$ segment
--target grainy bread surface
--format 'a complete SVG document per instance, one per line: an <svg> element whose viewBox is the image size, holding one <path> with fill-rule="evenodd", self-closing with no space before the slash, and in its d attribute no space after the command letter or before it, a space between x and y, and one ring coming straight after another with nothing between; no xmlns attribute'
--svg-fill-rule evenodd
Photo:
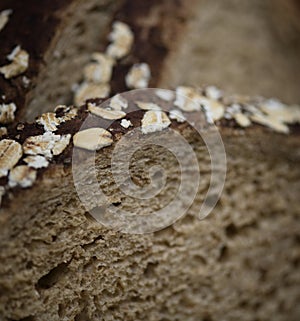
<svg viewBox="0 0 300 321"><path fill-rule="evenodd" d="M111 320L196 321L234 320L257 321L297 321L300 315L299 234L300 147L299 142L299 107L261 98L229 97L214 87L178 87L170 100L160 93L161 98L150 96L151 103L137 103L138 110L132 112L132 105L120 108L120 100L114 105L121 110L102 109L104 99L91 99L80 108L61 106L52 112L41 115L35 123L23 123L9 127L0 150L0 193L2 200L0 211L0 321L72 320L77 321ZM116 19L128 23L136 39L129 54L115 64L110 84L112 95L126 89L126 75L134 64L144 63L151 71L150 86L182 85L203 80L201 73L209 55L193 50L196 44L211 46L218 28L209 30L203 42L198 37L198 24L213 9L206 1L192 2L168 1L154 2L123 1L120 10L112 14L119 2L104 1L94 7L95 1L73 1L67 7L87 12L91 20L85 22L79 11L70 13L70 19L63 19L64 26L55 40L57 49L67 55L85 64L95 47L105 51L107 26ZM140 235L123 233L98 222L84 205L75 187L72 162L74 144L80 147L77 160L84 170L79 171L79 182L89 206L114 206L140 216L146 216L168 204L179 189L181 176L178 161L171 152L161 147L149 144L136 152L130 162L131 178L138 187L146 186L150 180L150 168L161 165L168 180L157 197L141 200L122 192L113 175L111 161L115 148L122 138L130 136L119 158L126 159L133 143L137 145L140 138L154 131L163 143L164 133L175 129L196 152L201 178L195 199L184 217L160 231ZM250 80L245 78L244 69L234 71L229 87L234 84L244 93L274 93L297 102L298 93L292 81L298 77L289 68L296 65L291 59L291 67L286 68L280 53L274 55L289 81L281 86L275 81L269 86L255 81L262 74L258 70L271 65L262 55L270 53L270 47L260 47L269 34L260 23L252 25L252 14L265 11L268 1L260 7L257 0L252 8L250 3L225 0L215 4L224 13L215 15L211 23L217 20L225 27L236 13L251 8L249 22L252 31L261 32L256 50L260 53L251 67ZM197 123L209 137L214 120L218 126L226 150L227 176L222 195L212 213L203 221L196 219L210 182L211 166L208 152L203 140L186 121ZM63 94L63 99L71 99L70 91L65 89L66 83L82 80L82 70L77 70L71 79L67 79L72 71L66 61L49 56L44 70L37 76L48 80L38 81L31 107L44 111L43 102ZM228 80L226 61L221 59L216 69L207 67L205 82L218 80L223 86ZM90 180L91 168L86 159L86 148L97 149L95 165L98 180L97 184ZM107 198L105 204L98 204L97 194L92 193L94 187L101 187ZM99 126L96 132L102 140L94 142L92 136L78 130ZM180 91L199 101L196 106L178 98ZM100 34L91 28L99 13L102 17ZM2 157L8 145L16 162L10 163ZM224 38L218 46L220 58L226 44ZM87 27L88 41L78 35ZM170 114L171 107L177 111L175 118ZM59 69L64 74L60 78L54 72ZM74 45L64 46L67 38ZM248 33L243 29L240 40ZM161 178L154 175L154 183ZM156 108L164 107L164 113Z"/></svg>

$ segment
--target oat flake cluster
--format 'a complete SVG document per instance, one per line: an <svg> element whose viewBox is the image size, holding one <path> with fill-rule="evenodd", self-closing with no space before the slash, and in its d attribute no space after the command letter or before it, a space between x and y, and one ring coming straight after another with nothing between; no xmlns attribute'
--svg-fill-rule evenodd
<svg viewBox="0 0 300 321"><path fill-rule="evenodd" d="M146 101L137 100L133 102L136 107L143 111L140 130L142 135L147 135L168 129L172 122L182 123L186 121L188 114L203 112L208 124L219 124L221 120L232 121L240 128L245 128L250 126L254 123L260 124L280 133L289 134L289 124L300 123L300 106L287 106L274 99L252 98L237 96L226 96L221 90L214 86L199 88L180 86L173 91L164 89L155 90L156 100ZM36 124L45 131L40 135L27 137L22 146L17 139L7 139L8 134L6 127L0 127L0 177L7 177L7 182L5 186L0 186L0 204L2 198L9 189L16 187L27 188L33 185L40 169L48 167L54 157L63 153L72 140L75 147L91 151L97 151L113 144L114 139L112 133L105 129L100 127L85 129L78 132L72 138L71 134L60 135L55 133L63 123L70 121L78 116L78 107L58 105L54 111L45 113L36 119ZM104 53L95 53L91 55L91 60L83 69L83 82L75 87L74 101L75 105L82 105L87 100L93 98L108 98L111 93L110 85L112 78L114 66L125 57L129 55L133 44L134 36L128 25L121 22L115 22L108 38L110 43ZM133 125L130 119L126 119L126 110L129 106L129 101L120 93L111 98L106 108L89 102L85 111L97 117L118 122L122 128L130 130ZM17 46L7 58L11 63L0 68L0 72L7 78L14 77L24 72L28 68L29 54ZM129 70L124 80L128 89L147 88L151 77L150 67L145 63L136 63ZM14 122L17 106L13 102L0 105L0 125ZM0 12L0 30L6 25L11 11ZM17 131L23 131L24 124L18 124ZM163 111L167 103L169 112Z"/></svg>
<svg viewBox="0 0 300 321"><path fill-rule="evenodd" d="M98 98L108 98L112 90L110 84L113 73L113 69L117 62L130 54L134 40L134 36L128 25L119 21L115 21L112 26L112 30L108 37L110 43L104 53L96 52L91 55L91 62L84 66L83 71L83 82L74 86L74 104L78 106L84 104L86 100L97 97ZM141 63L137 64L134 64L125 78L125 82L128 89L146 88L148 86L151 74L149 65L145 63ZM119 105L123 104L119 102L115 103ZM126 108L123 105L122 108Z"/></svg>

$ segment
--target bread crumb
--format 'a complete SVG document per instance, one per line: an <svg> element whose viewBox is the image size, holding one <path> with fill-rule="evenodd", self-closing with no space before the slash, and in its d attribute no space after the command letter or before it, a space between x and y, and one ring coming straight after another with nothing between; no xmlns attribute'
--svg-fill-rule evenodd
<svg viewBox="0 0 300 321"><path fill-rule="evenodd" d="M0 104L0 123L4 124L8 124L13 122L15 118L15 112L17 108L15 104L14 103L10 103L8 104Z"/></svg>
<svg viewBox="0 0 300 321"><path fill-rule="evenodd" d="M159 111L149 110L151 111L147 111L143 117L142 121L142 125L141 129L143 134L146 134L161 131L166 128L170 126L171 122L165 112Z"/></svg>
<svg viewBox="0 0 300 321"><path fill-rule="evenodd" d="M148 86L151 75L151 73L149 65L145 63L141 63L139 64L134 64L129 71L125 78L125 81L128 88L135 89L147 88Z"/></svg>
<svg viewBox="0 0 300 321"><path fill-rule="evenodd" d="M73 142L75 147L77 147L88 150L92 151L96 151L101 149L102 148L109 146L113 143L112 135L106 130L102 128L90 128L77 132L73 137Z"/></svg>
<svg viewBox="0 0 300 321"><path fill-rule="evenodd" d="M23 188L26 188L32 186L35 180L37 175L36 170L33 169L25 165L21 165L14 168L10 171L8 185L11 187L19 186Z"/></svg>
<svg viewBox="0 0 300 321"><path fill-rule="evenodd" d="M12 61L11 63L0 67L0 73L2 73L6 79L10 79L11 78L19 75L23 73L27 70L29 63L29 54L19 46L16 46L13 51L7 56L8 60Z"/></svg>
<svg viewBox="0 0 300 321"><path fill-rule="evenodd" d="M9 139L4 139L0 141L0 177L7 176L9 170L13 168L18 162L22 156L23 152L22 150L22 146L17 142L13 140Z"/></svg>

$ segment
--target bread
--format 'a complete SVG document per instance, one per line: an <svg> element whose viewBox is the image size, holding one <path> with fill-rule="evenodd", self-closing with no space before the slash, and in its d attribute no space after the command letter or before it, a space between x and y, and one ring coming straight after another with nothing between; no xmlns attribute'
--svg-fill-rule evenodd
<svg viewBox="0 0 300 321"><path fill-rule="evenodd" d="M1 141L1 183L3 195L0 212L1 225L0 306L0 320L244 320L278 320L297 320L299 316L298 302L299 298L299 178L299 107L286 105L274 100L229 95L211 87L196 88L181 86L173 91L143 90L121 96L129 106L120 108L120 97L114 103L95 97L80 107L58 106L56 110L39 116L35 122L12 126ZM134 63L146 63L152 74L150 83L153 87L166 83L165 75L170 73L171 62L178 58L185 41L178 32L176 45L164 41L149 43L144 52L143 48L148 38L143 34L144 28L135 26L138 3L129 2L113 17L128 22L135 38L131 53L123 59L116 61L110 84L113 95L126 89L128 71ZM168 132L176 131L196 153L201 178L197 193L187 213L181 213L182 208L166 213L173 223L161 221L156 225L148 225L152 212L164 207L176 196L183 175L178 166L178 161L165 146L180 146L180 139L170 144ZM222 182L224 167L211 168L209 155L205 143L218 136L212 121L216 123L226 150L227 169L225 185L218 203L204 220L199 220L199 212L209 186L212 170ZM122 171L123 162L132 152L131 148L145 140L147 144L131 155L130 172L136 186L159 186L161 175L155 166L160 165L167 179L164 188L154 197L143 199L125 193L112 175L112 155L121 145L116 171L125 186L128 173ZM93 210L96 206L127 210L136 220L147 214L145 224L131 225L123 224L104 215L95 216ZM158 26L158 31L177 30L178 17ZM89 160L95 151L99 185L94 183ZM190 160L181 146L178 151L179 160ZM216 196L214 192L204 205L213 207ZM183 205L194 190L184 190ZM193 98L195 103L180 99L183 94ZM101 203L99 186L108 198ZM191 188L197 176L189 176ZM96 128L92 135L85 130ZM113 106L111 110L102 108L108 105ZM165 111L152 110L159 107Z"/></svg>

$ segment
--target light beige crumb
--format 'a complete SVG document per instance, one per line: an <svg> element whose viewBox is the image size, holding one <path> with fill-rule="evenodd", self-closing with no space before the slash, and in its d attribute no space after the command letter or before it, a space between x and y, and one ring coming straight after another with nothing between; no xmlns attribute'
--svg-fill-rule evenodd
<svg viewBox="0 0 300 321"><path fill-rule="evenodd" d="M121 126L127 129L128 128L131 126L133 126L130 120L124 119L122 119L121 124Z"/></svg>
<svg viewBox="0 0 300 321"><path fill-rule="evenodd" d="M37 155L33 155L31 156L26 156L28 157L24 158L24 162L30 167L37 169L44 168L48 167L49 163L47 159L43 156Z"/></svg>
<svg viewBox="0 0 300 321"><path fill-rule="evenodd" d="M11 53L11 54L7 56L8 60L12 61L11 63L0 67L0 73L2 73L6 79L10 79L11 78L19 75L23 73L27 70L29 63L29 54L19 46L17 46Z"/></svg>
<svg viewBox="0 0 300 321"><path fill-rule="evenodd" d="M110 86L107 84L98 84L83 82L78 88L76 92L75 93L75 97L74 99L75 105L79 106L83 104L84 104L87 99L96 98L106 98L109 96L110 90Z"/></svg>
<svg viewBox="0 0 300 321"><path fill-rule="evenodd" d="M12 10L10 9L6 9L8 10L5 10L1 12L0 13L0 32L3 28L4 30L5 25L7 24L9 20L9 16L12 14Z"/></svg>
<svg viewBox="0 0 300 321"><path fill-rule="evenodd" d="M139 63L141 64L136 64L132 66L125 78L125 81L128 88L135 89L147 88L150 80L151 74L150 68L148 64L144 63Z"/></svg>
<svg viewBox="0 0 300 321"><path fill-rule="evenodd" d="M13 122L15 118L15 113L17 108L15 104L14 103L10 103L8 104L0 104L0 123L4 124L8 124Z"/></svg>
<svg viewBox="0 0 300 321"><path fill-rule="evenodd" d="M247 127L251 125L251 122L249 118L244 114L240 112L239 113L235 113L234 112L233 117L239 126L243 127Z"/></svg>
<svg viewBox="0 0 300 321"><path fill-rule="evenodd" d="M163 100L168 102L172 101L175 97L175 93L173 91L165 89L157 89L155 92L156 96Z"/></svg>
<svg viewBox="0 0 300 321"><path fill-rule="evenodd" d="M66 147L69 144L71 136L70 134L66 135L56 135L51 132L46 132L42 135L32 136L27 138L24 143L23 146L24 153L28 155L43 155L48 159L52 159L53 155L57 155L61 153Z"/></svg>
<svg viewBox="0 0 300 321"><path fill-rule="evenodd" d="M113 143L112 135L106 130L102 128L90 128L77 132L73 137L73 142L75 147L77 147L88 150L92 151L96 151L101 149L102 148L109 146Z"/></svg>
<svg viewBox="0 0 300 321"><path fill-rule="evenodd" d="M46 112L48 113L44 113L41 117L37 118L36 122L41 125L43 125L45 131L49 131L52 132L57 130L57 127L60 123L59 119L56 117L55 113L51 112Z"/></svg>
<svg viewBox="0 0 300 321"><path fill-rule="evenodd" d="M7 133L7 128L5 127L0 127L0 138L2 138L2 137L7 135L8 131Z"/></svg>
<svg viewBox="0 0 300 321"><path fill-rule="evenodd" d="M95 115L101 117L105 119L114 120L120 119L126 116L126 113L122 111L118 110L113 110L107 109L100 107L93 105L95 104L89 103L88 106L88 111Z"/></svg>
<svg viewBox="0 0 300 321"><path fill-rule="evenodd" d="M180 110L174 109L169 112L169 118L175 120L180 123L184 122L186 119L182 112Z"/></svg>
<svg viewBox="0 0 300 321"><path fill-rule="evenodd" d="M150 110L145 113L142 120L142 125L141 129L143 134L146 134L161 131L166 128L170 126L171 122L165 112L160 111L156 111Z"/></svg>
<svg viewBox="0 0 300 321"><path fill-rule="evenodd" d="M117 94L110 100L109 105L113 110L118 110L127 109L128 105L128 101L123 97L119 94Z"/></svg>
<svg viewBox="0 0 300 321"><path fill-rule="evenodd" d="M161 110L161 107L158 105L154 103L148 102L136 101L135 103L140 109L145 110Z"/></svg>
<svg viewBox="0 0 300 321"><path fill-rule="evenodd" d="M111 80L114 61L112 58L104 54L100 53L94 53L92 57L95 62L90 63L84 67L84 77L87 82L100 83L107 83Z"/></svg>
<svg viewBox="0 0 300 321"><path fill-rule="evenodd" d="M129 54L130 51L134 40L134 36L132 31L131 30L128 25L122 22L117 21L113 23L112 29L113 29L108 38L111 42L111 43L107 48L107 54L112 57L116 59L120 59L124 57Z"/></svg>
<svg viewBox="0 0 300 321"><path fill-rule="evenodd" d="M36 179L37 174L35 169L28 167L30 166L25 165L21 165L14 168L10 171L8 185L11 187L19 186L23 188L26 188L32 186Z"/></svg>
<svg viewBox="0 0 300 321"><path fill-rule="evenodd" d="M0 177L7 176L9 170L13 168L18 162L22 156L23 152L22 150L22 146L17 142L13 140L9 139L4 139L0 141Z"/></svg>

